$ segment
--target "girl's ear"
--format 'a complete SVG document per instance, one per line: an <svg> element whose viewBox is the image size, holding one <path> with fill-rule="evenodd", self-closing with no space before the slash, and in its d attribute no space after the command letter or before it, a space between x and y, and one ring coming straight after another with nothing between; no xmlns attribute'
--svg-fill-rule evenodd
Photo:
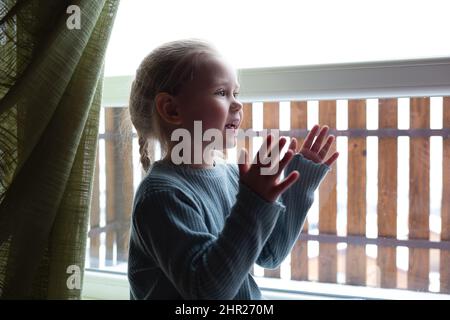
<svg viewBox="0 0 450 320"><path fill-rule="evenodd" d="M165 92L162 92L157 94L155 98L155 103L156 109L162 119L163 119L170 124L177 125L182 125L182 120L178 108L179 107L175 100L173 96Z"/></svg>

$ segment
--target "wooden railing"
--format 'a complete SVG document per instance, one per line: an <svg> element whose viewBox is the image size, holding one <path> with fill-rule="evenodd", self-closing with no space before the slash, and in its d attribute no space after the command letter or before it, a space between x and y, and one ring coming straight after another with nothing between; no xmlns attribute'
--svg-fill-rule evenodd
<svg viewBox="0 0 450 320"><path fill-rule="evenodd" d="M345 100L346 108L337 110L337 100L305 101L289 101L288 113L280 114L280 102L244 103L244 114L243 129L256 128L255 121L262 111L262 129L280 129L280 119L289 116L291 129L281 129L281 135L298 138L302 142L313 122L327 124L340 143L347 141L347 154L342 154L339 161L320 186L316 201L316 220L309 218L298 241L291 252L288 279L303 280L389 288L400 288L423 291L450 293L450 97L442 97L438 110L442 112L443 126L437 129L430 127L430 97L409 98L409 129L398 129L398 119L405 116L399 111L397 98L377 99L378 112L374 115L367 110L367 99ZM97 162L92 203L90 239L90 267L104 267L126 263L130 216L134 189L143 175L132 147L132 135L119 130L126 108L105 108L104 112L105 131L100 133L98 159L104 159L104 168ZM430 182L441 186L434 189L442 192L440 208L433 208L431 222L441 221L440 225L430 225ZM368 137L376 137L378 153L370 155L377 158L378 167L367 167ZM397 206L402 196L398 194L399 186L409 186L407 213ZM238 141L238 148L244 146L253 154L259 147L257 137ZM372 204L376 198L376 226L367 219L368 198ZM281 268L263 271L264 277L280 278L286 262ZM440 153L430 153L430 137L441 137L437 141L437 149L442 151L442 157L436 160ZM397 180L399 170L409 165L409 181ZM409 137L409 155L399 148L399 138ZM378 116L378 129L368 129L366 121L367 117ZM348 128L337 129L337 119L343 116L348 120ZM318 118L308 122L308 113L315 102ZM346 185L337 182L340 169L347 172ZM430 177L431 165L441 167L436 172L442 172L441 176ZM346 218L345 231L339 230L338 223L343 214ZM376 247L376 257L366 254L366 248L371 245ZM377 183L367 179L369 173L377 172ZM406 223L409 231L406 237L398 232ZM377 229L377 237L368 236L368 228ZM102 191L99 184L102 171L105 184ZM312 244L318 244L318 254L310 250ZM407 268L398 268L405 263L397 258L409 260ZM103 254L100 238L101 234L105 235L103 241ZM410 160L405 163L399 161L399 157ZM368 193L368 189L377 190L376 194ZM437 282L433 280L435 275L440 278ZM407 255L401 255L406 249Z"/></svg>
<svg viewBox="0 0 450 320"><path fill-rule="evenodd" d="M133 186L133 172L141 169L133 167L132 156L132 129L130 125L123 121L125 108L104 108L103 116L104 130L99 136L99 147L97 151L97 159L95 172L89 234L90 242L89 256L91 268L97 268L102 265L109 266L126 262L128 258L128 246L131 211L134 191ZM100 253L100 236L103 232L105 236L104 243L105 253L101 260ZM102 191L104 198L100 198L100 179L101 175L105 183ZM104 222L100 227L101 214ZM100 159L104 160L100 167Z"/></svg>

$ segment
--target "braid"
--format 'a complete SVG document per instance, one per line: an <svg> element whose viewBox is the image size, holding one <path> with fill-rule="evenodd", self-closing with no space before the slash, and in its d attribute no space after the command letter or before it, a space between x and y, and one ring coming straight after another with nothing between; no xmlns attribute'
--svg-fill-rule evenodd
<svg viewBox="0 0 450 320"><path fill-rule="evenodd" d="M150 166L150 160L148 152L148 139L140 135L138 140L139 144L140 160L141 163L145 172L147 172Z"/></svg>

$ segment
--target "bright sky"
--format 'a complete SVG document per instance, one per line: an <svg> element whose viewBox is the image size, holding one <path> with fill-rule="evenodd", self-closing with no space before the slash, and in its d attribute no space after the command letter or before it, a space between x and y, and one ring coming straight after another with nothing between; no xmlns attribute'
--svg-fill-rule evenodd
<svg viewBox="0 0 450 320"><path fill-rule="evenodd" d="M157 46L165 42L182 38L193 37L205 39L213 43L237 68L317 64L343 62L384 60L450 56L450 42L448 38L450 31L450 1L440 0L409 1L399 0L379 0L375 1L349 0L330 1L322 0L307 1L283 0L272 1L262 0L229 0L225 1L209 0L169 0L159 1L137 0L121 0L106 58L106 75L132 75L145 55Z"/></svg>

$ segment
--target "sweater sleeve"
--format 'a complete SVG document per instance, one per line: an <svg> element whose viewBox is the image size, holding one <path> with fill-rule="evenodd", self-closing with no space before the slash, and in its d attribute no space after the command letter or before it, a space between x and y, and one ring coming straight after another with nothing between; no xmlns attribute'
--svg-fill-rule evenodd
<svg viewBox="0 0 450 320"><path fill-rule="evenodd" d="M239 189L236 200L226 221L222 231L217 237L208 232L202 213L196 204L189 196L178 190L165 190L151 191L137 200L133 217L133 226L139 240L141 248L149 255L156 259L161 269L177 289L184 299L232 299L238 291L260 253L264 244L271 233L280 213L285 211L285 206L278 202L268 202L261 198L243 184L239 184Z"/></svg>
<svg viewBox="0 0 450 320"><path fill-rule="evenodd" d="M288 176L292 171L297 170L300 174L300 178L287 190L280 196L279 200L285 205L286 209L284 213L280 215L270 236L265 244L261 253L257 260L257 264L265 268L275 268L279 266L289 253L294 245L300 233L306 218L308 212L314 200L314 193L329 170L329 166L322 164L317 164L312 161L305 158L301 154L296 154L285 169L285 176Z"/></svg>

